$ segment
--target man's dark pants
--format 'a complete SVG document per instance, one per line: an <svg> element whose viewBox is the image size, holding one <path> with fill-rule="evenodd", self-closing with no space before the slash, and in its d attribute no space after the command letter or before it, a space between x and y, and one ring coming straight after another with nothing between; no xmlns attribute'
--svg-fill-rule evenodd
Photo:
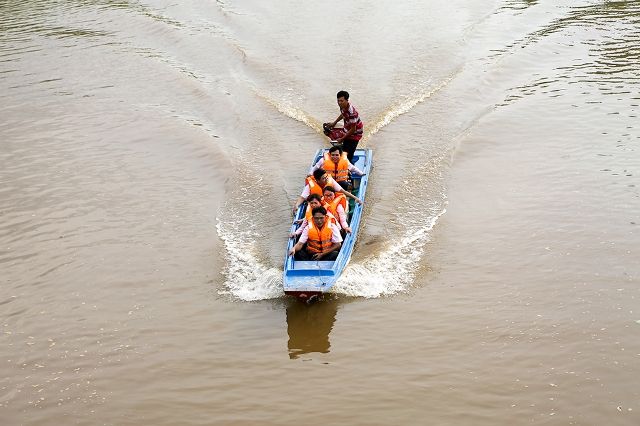
<svg viewBox="0 0 640 426"><path fill-rule="evenodd" d="M344 139L342 145L343 150L347 153L347 158L353 165L353 161L354 153L355 151L359 141L358 140L350 139Z"/></svg>
<svg viewBox="0 0 640 426"><path fill-rule="evenodd" d="M300 261L313 261L313 253L309 253L305 247L295 253L294 259ZM339 253L339 250L336 250L329 253L320 259L320 261L332 261L336 259Z"/></svg>

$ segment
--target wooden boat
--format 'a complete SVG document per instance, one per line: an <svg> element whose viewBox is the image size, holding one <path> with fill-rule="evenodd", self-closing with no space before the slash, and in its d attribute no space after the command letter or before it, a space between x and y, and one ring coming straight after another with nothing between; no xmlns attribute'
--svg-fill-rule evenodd
<svg viewBox="0 0 640 426"><path fill-rule="evenodd" d="M295 243L295 239L289 239L285 256L283 284L285 294L294 296L306 301L317 298L331 289L338 279L351 258L357 238L363 211L363 206L349 200L350 206L348 216L348 221L353 233L346 234L336 261L298 261L288 254ZM351 192L365 202L367 185L372 163L372 149L357 149L354 154L353 164L365 174L361 177L352 175L353 188ZM306 203L302 203L296 214L289 233L294 232L297 228L296 220L304 218ZM316 154L312 164L316 163L329 149L319 149Z"/></svg>

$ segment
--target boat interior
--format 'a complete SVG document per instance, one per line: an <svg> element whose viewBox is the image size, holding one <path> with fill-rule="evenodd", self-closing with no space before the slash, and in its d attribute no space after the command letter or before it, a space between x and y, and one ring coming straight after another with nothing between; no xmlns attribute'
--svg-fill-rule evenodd
<svg viewBox="0 0 640 426"><path fill-rule="evenodd" d="M303 270L308 272L308 270L318 270L318 275L333 275L333 271L332 271L335 261L303 261L293 260L290 272L295 276L295 270ZM359 169L365 171L365 156L358 151L355 152L353 160L353 164ZM350 178L353 186L350 192L354 195L359 197L359 193L361 178L356 175L351 175ZM348 201L349 206L347 214L347 221L350 225L355 206L355 201L349 198ZM305 201L303 209L300 209L299 215L294 219L300 219L304 218L305 212L307 205ZM314 164L320 159L320 155L315 159ZM347 236L343 233L342 235L345 241ZM296 229L301 225L297 225L292 229ZM345 245L343 241L343 248Z"/></svg>

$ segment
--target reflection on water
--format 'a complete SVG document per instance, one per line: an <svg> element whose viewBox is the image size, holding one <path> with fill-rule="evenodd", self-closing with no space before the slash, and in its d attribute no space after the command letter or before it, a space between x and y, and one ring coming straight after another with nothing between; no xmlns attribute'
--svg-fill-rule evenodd
<svg viewBox="0 0 640 426"><path fill-rule="evenodd" d="M131 11L176 28L183 27L182 23L167 17L142 4L120 0L82 1L78 0L66 2L53 1L49 0L21 1L10 0L0 3L0 10L3 14L0 18L0 32L11 31L38 33L54 37L106 35L110 32L88 29L65 28L59 25L51 26L49 23L54 17L58 19L69 20L70 14L86 12L94 13L98 11L103 13L107 9ZM87 19L86 15L79 16L77 21L88 26L103 25L108 22L103 16L95 15L96 19Z"/></svg>
<svg viewBox="0 0 640 426"><path fill-rule="evenodd" d="M536 78L523 85L513 87L501 107L526 96L541 93L550 97L557 97L569 94L570 86L593 86L606 95L629 94L633 92L632 87L640 82L640 45L636 42L640 37L640 2L614 2L572 8L565 16L555 19L543 28L536 31L508 46L497 54L515 53L510 49L517 46L525 48L537 43L543 43L543 39L556 35L555 39L547 41L549 48L557 54L559 49L565 48L574 50L581 45L585 50L585 55L570 58L559 54L556 62L547 63L554 68L533 74ZM582 32L584 36L575 41L577 32Z"/></svg>
<svg viewBox="0 0 640 426"><path fill-rule="evenodd" d="M640 32L640 2L605 2L605 4L575 8L567 18L558 20L551 28L554 32L569 25L593 28L601 32L602 39L593 40L588 39L583 42L591 48L589 54L593 61L586 64L580 61L575 69L584 69L586 75L597 76L598 80L605 79L610 82L620 82L637 83L640 78L639 74L640 70L640 47L637 42Z"/></svg>
<svg viewBox="0 0 640 426"><path fill-rule="evenodd" d="M330 344L329 335L333 327L338 309L338 299L325 298L325 300L309 305L307 305L296 300L292 300L286 310L286 318L289 338L288 342L289 358L296 359L305 354L316 352L319 353L330 353Z"/></svg>
<svg viewBox="0 0 640 426"><path fill-rule="evenodd" d="M572 46L575 41L575 32L581 29L589 32L582 43L593 47L589 55L594 58L594 62L586 63L579 60L578 68L588 68L589 73L598 74L607 74L629 72L626 76L620 78L630 79L637 82L640 63L640 47L637 42L640 31L640 2L630 1L623 1L573 7L564 15L553 20L543 27L512 43L508 44L502 49L498 49L496 55L502 55L508 53L513 53L513 49L517 47L524 48L532 45L551 35L562 32L568 35L567 44Z"/></svg>
<svg viewBox="0 0 640 426"><path fill-rule="evenodd" d="M499 9L499 11L506 10L519 10L526 9L537 4L539 0L507 0Z"/></svg>

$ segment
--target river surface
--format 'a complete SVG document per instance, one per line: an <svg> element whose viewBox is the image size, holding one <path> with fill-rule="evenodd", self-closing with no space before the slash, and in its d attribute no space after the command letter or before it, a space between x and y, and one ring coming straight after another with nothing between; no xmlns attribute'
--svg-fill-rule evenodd
<svg viewBox="0 0 640 426"><path fill-rule="evenodd" d="M224 425L419 424L448 425L638 425L640 419L640 1L564 0L402 0L393 2L333 1L0 0L0 424L5 425ZM361 231L354 256L331 297L310 307L283 297L281 273L291 210L316 149L328 145L320 125L338 116L335 93L346 88L366 125L361 147L374 149L374 160Z"/></svg>

